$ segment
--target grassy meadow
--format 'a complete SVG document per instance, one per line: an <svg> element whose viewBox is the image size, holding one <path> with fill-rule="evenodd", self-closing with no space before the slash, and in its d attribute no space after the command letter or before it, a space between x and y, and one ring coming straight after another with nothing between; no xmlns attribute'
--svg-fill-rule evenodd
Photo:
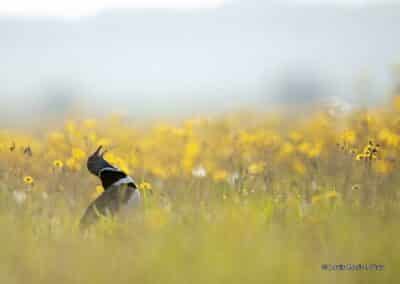
<svg viewBox="0 0 400 284"><path fill-rule="evenodd" d="M399 158L400 148L400 97L394 97L393 102L385 106L367 109L356 109L343 115L335 115L323 109L295 118L277 113L244 112L170 122L139 122L116 115L101 119L73 119L32 128L0 130L0 283L10 284L19 283L65 284L74 283L310 283L398 283L400 278L400 189ZM108 150L105 157L108 161L129 173L141 187L143 206L126 215L113 218L104 216L101 222L86 232L79 231L79 220L88 204L102 192L100 181L88 173L85 160L100 144ZM321 269L324 264L372 264L383 265L379 271L337 271Z"/></svg>

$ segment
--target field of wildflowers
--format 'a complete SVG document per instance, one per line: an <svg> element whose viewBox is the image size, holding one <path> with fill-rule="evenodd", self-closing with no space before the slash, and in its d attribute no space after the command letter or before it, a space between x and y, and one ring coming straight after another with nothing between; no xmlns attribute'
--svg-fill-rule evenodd
<svg viewBox="0 0 400 284"><path fill-rule="evenodd" d="M0 207L1 244L0 255L0 283L275 283L398 283L400 262L399 222L400 216L399 166L400 148L400 98L395 97L391 105L369 109L357 109L339 116L322 109L296 118L282 114L245 112L174 122L136 122L117 115L102 119L76 119L29 129L1 129L0 134ZM98 180L86 171L86 158L101 144L107 149L106 158L136 179L143 196L143 205L127 218L102 218L101 222L85 234L79 230L79 220L87 205L103 191ZM383 265L379 271L343 271L323 268L323 264L370 264Z"/></svg>

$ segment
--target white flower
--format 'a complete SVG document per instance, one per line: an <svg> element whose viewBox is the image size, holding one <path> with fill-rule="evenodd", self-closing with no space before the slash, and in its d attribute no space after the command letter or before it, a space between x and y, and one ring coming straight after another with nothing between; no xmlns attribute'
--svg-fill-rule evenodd
<svg viewBox="0 0 400 284"><path fill-rule="evenodd" d="M192 175L196 177L201 178L206 177L207 173L204 167L200 165L200 166L197 167L192 170Z"/></svg>
<svg viewBox="0 0 400 284"><path fill-rule="evenodd" d="M22 191L18 191L14 190L13 193L14 200L15 200L17 204L21 204L25 202L27 197L26 193Z"/></svg>
<svg viewBox="0 0 400 284"><path fill-rule="evenodd" d="M316 192L318 190L318 186L316 181L314 180L312 180L311 185L311 190L312 192Z"/></svg>
<svg viewBox="0 0 400 284"><path fill-rule="evenodd" d="M45 201L46 200L48 199L48 195L47 192L42 192L42 197Z"/></svg>

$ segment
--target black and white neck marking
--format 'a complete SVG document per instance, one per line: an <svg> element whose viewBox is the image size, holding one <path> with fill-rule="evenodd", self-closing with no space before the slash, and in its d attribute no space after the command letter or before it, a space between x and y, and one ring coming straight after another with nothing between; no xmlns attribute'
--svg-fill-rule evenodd
<svg viewBox="0 0 400 284"><path fill-rule="evenodd" d="M124 172L117 168L109 167L105 167L99 171L98 175L101 180L104 190L107 190L109 187L114 186L127 185L131 186L136 189L137 187L135 182L131 177L127 176Z"/></svg>

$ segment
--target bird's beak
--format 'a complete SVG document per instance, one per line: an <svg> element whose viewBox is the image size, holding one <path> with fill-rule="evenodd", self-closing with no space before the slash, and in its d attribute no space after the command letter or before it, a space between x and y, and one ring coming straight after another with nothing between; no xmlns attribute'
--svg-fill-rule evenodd
<svg viewBox="0 0 400 284"><path fill-rule="evenodd" d="M101 150L102 150L103 146L100 145L96 151L94 152L93 156L98 156L102 157L104 155L104 151L103 154L100 154Z"/></svg>

